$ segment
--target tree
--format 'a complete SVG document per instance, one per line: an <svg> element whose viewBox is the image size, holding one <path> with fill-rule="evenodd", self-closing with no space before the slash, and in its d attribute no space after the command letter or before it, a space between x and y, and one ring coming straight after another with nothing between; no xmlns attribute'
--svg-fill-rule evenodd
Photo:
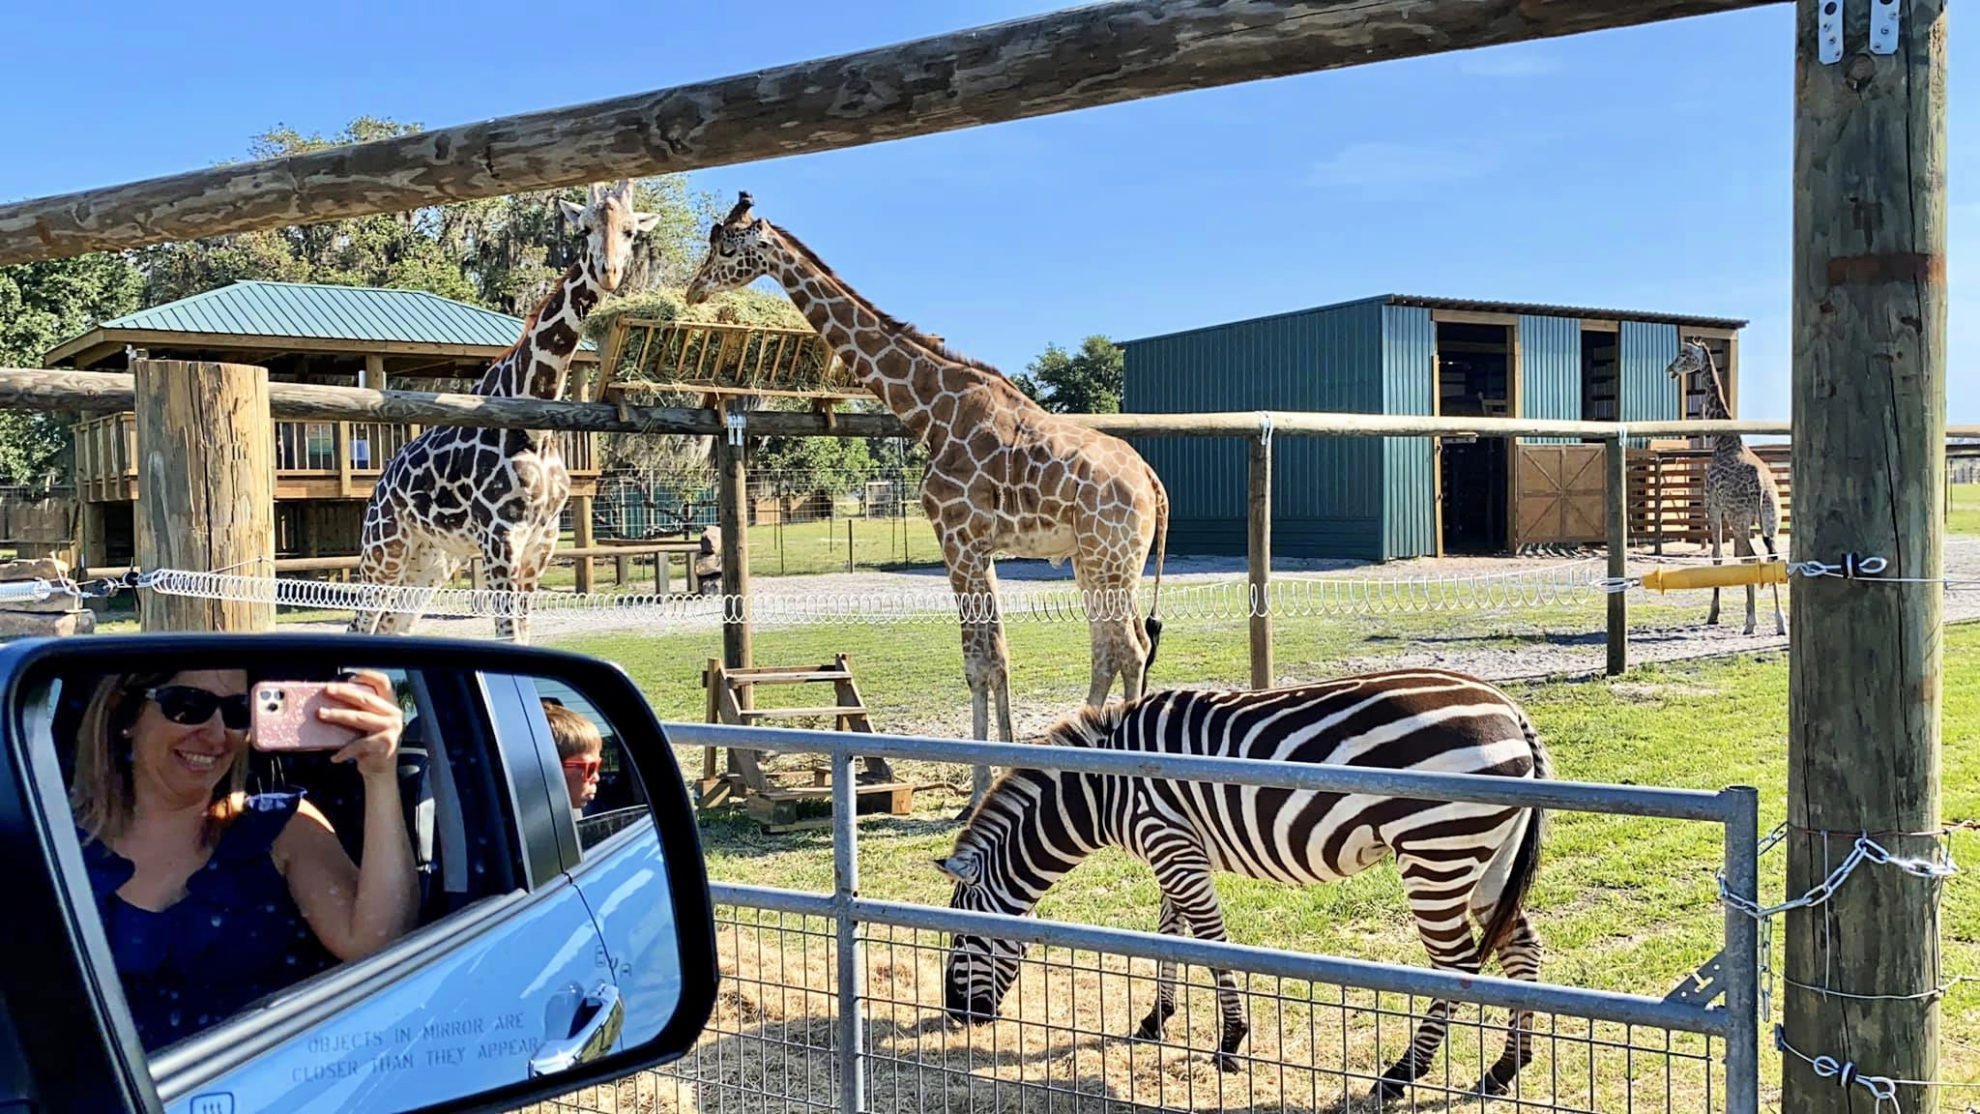
<svg viewBox="0 0 1980 1114"><path fill-rule="evenodd" d="M579 245L554 202L558 197L582 201L583 186L250 232L142 248L137 258L146 278L142 304L161 304L246 279L380 286L422 290L521 316L530 311L575 258ZM633 266L618 292L631 294L660 284L683 284L702 247L701 232L717 215L713 196L690 194L681 175L639 179L634 186L639 209L660 214L661 220L638 240ZM420 125L364 115L329 137L280 126L253 138L247 151L251 159L273 158L413 133Z"/></svg>
<svg viewBox="0 0 1980 1114"><path fill-rule="evenodd" d="M124 255L97 253L68 259L36 262L0 268L0 366L38 368L51 348L107 319L135 310L143 279ZM60 416L42 412L0 411L0 482L15 484L41 483L53 477L69 444L69 433Z"/></svg>
<svg viewBox="0 0 1980 1114"><path fill-rule="evenodd" d="M1061 413L1119 413L1124 380L1124 352L1103 334L1094 334L1085 338L1077 352L1069 354L1055 343L1049 343L1043 353L1028 365L1025 373L1013 378L1013 382L1023 392L1048 410Z"/></svg>

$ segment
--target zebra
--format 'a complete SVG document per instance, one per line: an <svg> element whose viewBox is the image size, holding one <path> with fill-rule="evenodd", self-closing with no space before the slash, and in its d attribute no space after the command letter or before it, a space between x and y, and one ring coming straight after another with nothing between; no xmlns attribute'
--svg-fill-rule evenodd
<svg viewBox="0 0 1980 1114"><path fill-rule="evenodd" d="M968 817L939 869L955 882L950 908L1023 915L1084 857L1104 846L1118 846L1151 865L1161 889L1160 932L1227 940L1211 874L1219 870L1301 886L1342 880L1394 853L1422 943L1435 966L1475 974L1494 953L1508 977L1537 981L1541 943L1522 906L1538 867L1542 809L1011 767L1004 771ZM1167 690L1101 708L1084 707L1047 729L1049 744L1111 750L1266 759L1540 779L1552 777L1549 755L1523 710L1499 689L1468 674L1429 668L1381 671L1292 687L1249 691ZM953 1025L989 1023L1017 975L1023 945L959 932L951 938L944 980L944 1007ZM1406 1052L1382 1073L1376 1091L1386 1102L1423 1074L1444 1040L1452 1005L1440 999L1427 1011ZM1503 1053L1472 1090L1501 1095L1531 1058L1531 1012L1514 1013ZM1216 1066L1232 1072L1249 1026L1231 973L1214 971L1222 1022ZM1176 963L1159 962L1157 1000L1133 1038L1158 1041L1175 1006ZM1475 940L1466 914L1480 921L1483 939Z"/></svg>

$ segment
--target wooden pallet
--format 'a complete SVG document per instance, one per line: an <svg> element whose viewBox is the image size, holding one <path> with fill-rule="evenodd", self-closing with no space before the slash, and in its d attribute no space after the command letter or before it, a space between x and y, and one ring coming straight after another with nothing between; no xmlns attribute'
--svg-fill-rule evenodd
<svg viewBox="0 0 1980 1114"><path fill-rule="evenodd" d="M709 659L702 678L707 695L707 722L742 725L784 720L829 719L834 730L872 734L874 729L844 653L831 662L811 668L759 667L729 669L718 659ZM696 805L705 811L738 800L768 834L830 827L830 816L805 816L806 806L829 801L833 792L830 765L819 761L805 770L809 783L792 783L788 774L774 775L762 765L775 750L706 747ZM878 761L879 777L860 776L854 791L858 814L908 815L912 810L913 786L893 779L884 761ZM753 695L757 685L831 684L834 704L756 708ZM726 765L718 762L717 749L727 749Z"/></svg>

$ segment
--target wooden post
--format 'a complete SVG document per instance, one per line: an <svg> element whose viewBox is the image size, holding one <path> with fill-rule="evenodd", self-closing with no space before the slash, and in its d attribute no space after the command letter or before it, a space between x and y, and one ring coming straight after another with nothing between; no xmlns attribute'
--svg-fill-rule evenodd
<svg viewBox="0 0 1980 1114"><path fill-rule="evenodd" d="M140 497L136 506L136 562L142 570L235 571L245 575L271 575L274 555L274 442L266 369L247 365L146 360L133 366ZM274 626L274 603L209 600L182 596L156 595L144 600L141 616L144 631L265 632Z"/></svg>
<svg viewBox="0 0 1980 1114"><path fill-rule="evenodd" d="M1939 516L1946 408L1947 33L1944 0L1843 5L1842 59L1824 64L1818 54L1819 0L1798 0L1796 29L1792 465L1794 558L1838 564L1851 554L1888 560L1883 576L1934 579L1943 575L1943 524ZM1942 684L1942 586L1796 577L1793 584L1788 761L1787 893L1803 894L1843 860L1864 832L1895 856L1938 859ZM1785 914L1786 976L1781 982L1786 1043L1797 1052L1853 1065L1857 1075L1933 1082L1938 1077L1939 883L1866 861L1823 902ZM1799 1055L1783 1053L1783 1109L1799 1112L1862 1111L1879 1105L1864 1087L1821 1077ZM1936 1087L1901 1086L1894 1105L1911 1114L1941 1109ZM1892 53L1870 53L1872 10L1897 16Z"/></svg>
<svg viewBox="0 0 1980 1114"><path fill-rule="evenodd" d="M1268 428L1249 440L1248 531L1248 575L1252 606L1249 625L1251 682L1253 690L1272 687L1274 675L1271 618L1267 610L1271 555L1271 436Z"/></svg>
<svg viewBox="0 0 1980 1114"><path fill-rule="evenodd" d="M1608 559L1607 570L1609 578L1618 579L1625 576L1628 538L1627 467L1627 447L1624 437L1618 436L1608 441L1605 448L1607 468L1606 501ZM1607 675L1621 675L1627 668L1627 613L1625 592L1609 592L1607 600Z"/></svg>
<svg viewBox="0 0 1980 1114"><path fill-rule="evenodd" d="M751 635L747 609L749 585L747 536L745 446L731 444L726 434L716 439L718 523L721 531L721 591L729 601L730 616L723 626L724 664L732 670L751 666Z"/></svg>
<svg viewBox="0 0 1980 1114"><path fill-rule="evenodd" d="M593 507L594 497L589 495L571 497L569 501L572 510L574 533L573 549L588 550L594 547ZM581 593L590 593L594 587L594 559L588 555L575 558L575 589ZM623 557L619 569L619 584L624 581Z"/></svg>

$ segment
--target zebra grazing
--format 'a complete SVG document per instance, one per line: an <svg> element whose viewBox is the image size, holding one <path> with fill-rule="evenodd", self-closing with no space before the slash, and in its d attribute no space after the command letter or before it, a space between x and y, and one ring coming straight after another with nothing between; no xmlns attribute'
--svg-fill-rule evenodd
<svg viewBox="0 0 1980 1114"><path fill-rule="evenodd" d="M1085 856L1105 845L1119 846L1151 865L1161 888L1160 932L1214 940L1227 939L1211 877L1216 869L1298 885L1340 881L1395 853L1421 940L1436 966L1475 974L1493 953L1509 977L1537 980L1540 942L1521 906L1539 863L1541 809L1015 768L1005 771L966 820L949 857L936 865L955 881L952 908L1022 915ZM1380 672L1267 691L1163 691L1100 709L1087 707L1054 725L1047 739L1057 745L1533 778L1551 777L1549 756L1523 711L1500 690L1475 677L1434 668ZM945 980L945 1011L955 1022L990 1022L1017 975L1023 945L961 933L952 939ZM1383 1073L1377 1091L1386 1101L1423 1074L1445 1037L1451 1003L1439 1000L1429 1009L1405 1053ZM1502 1094L1531 1057L1530 1013L1512 1017L1505 1050L1476 1086L1486 1094ZM1217 1066L1230 1072L1249 1028L1233 976L1215 971L1222 1024ZM1133 1036L1158 1040L1175 1006L1175 963L1158 964L1158 1000ZM1474 939L1468 915L1481 923L1483 941Z"/></svg>

